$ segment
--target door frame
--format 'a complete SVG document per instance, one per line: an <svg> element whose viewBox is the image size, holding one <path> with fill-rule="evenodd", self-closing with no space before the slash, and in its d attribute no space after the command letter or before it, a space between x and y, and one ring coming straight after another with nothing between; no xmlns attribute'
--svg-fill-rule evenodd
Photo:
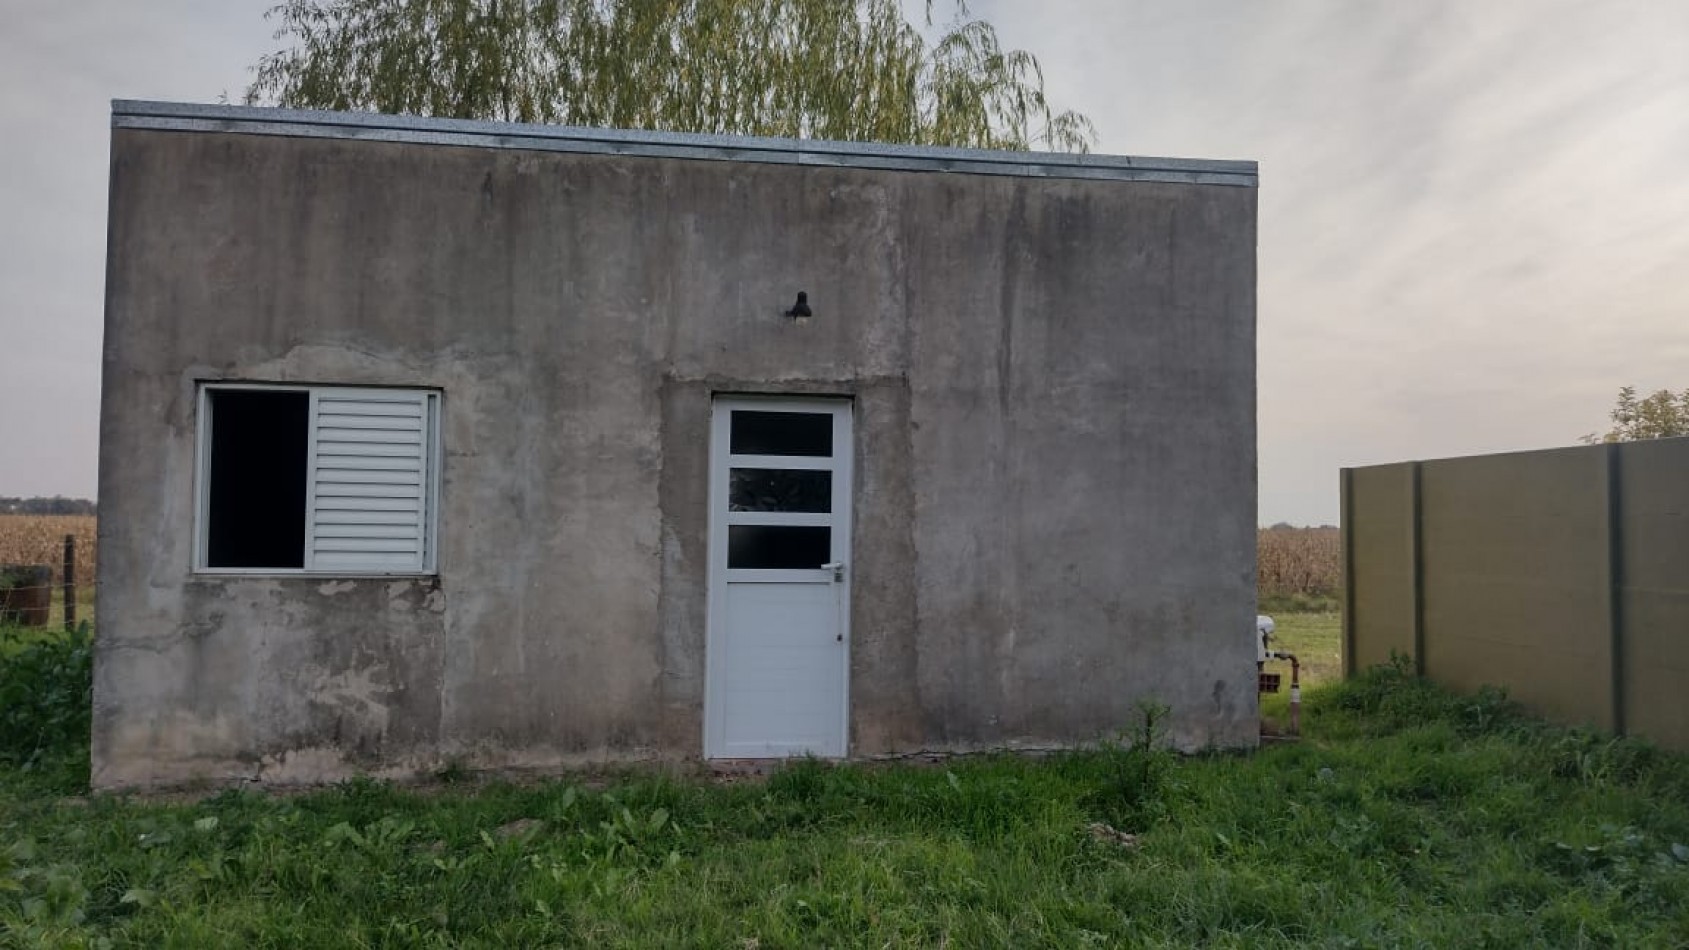
<svg viewBox="0 0 1689 950"><path fill-rule="evenodd" d="M706 622L703 727L704 759L721 758L726 739L724 714L719 695L725 652L722 641L727 625L726 609L728 500L725 479L729 469L731 411L736 408L769 411L815 412L823 408L833 416L833 527L832 557L838 561L841 538L844 553L842 579L830 581L836 599L840 638L840 703L838 745L842 757L848 757L850 728L850 675L852 640L850 627L855 550L852 537L854 518L854 400L848 395L765 395L734 393L712 393L708 426ZM762 575L792 575L793 571L758 571Z"/></svg>

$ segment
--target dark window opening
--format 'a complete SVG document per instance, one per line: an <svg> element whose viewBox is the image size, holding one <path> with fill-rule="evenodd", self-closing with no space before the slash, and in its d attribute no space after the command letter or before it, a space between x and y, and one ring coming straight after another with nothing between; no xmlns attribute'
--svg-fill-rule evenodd
<svg viewBox="0 0 1689 950"><path fill-rule="evenodd" d="M830 527L817 526L730 525L729 530L728 568L733 569L815 569L830 561Z"/></svg>
<svg viewBox="0 0 1689 950"><path fill-rule="evenodd" d="M826 413L756 411L734 410L731 415L730 450L731 454L824 457L832 456L833 415Z"/></svg>
<svg viewBox="0 0 1689 950"><path fill-rule="evenodd" d="M214 390L208 392L211 420L207 541L207 566L213 568L304 568L305 505L310 394L294 391Z"/></svg>

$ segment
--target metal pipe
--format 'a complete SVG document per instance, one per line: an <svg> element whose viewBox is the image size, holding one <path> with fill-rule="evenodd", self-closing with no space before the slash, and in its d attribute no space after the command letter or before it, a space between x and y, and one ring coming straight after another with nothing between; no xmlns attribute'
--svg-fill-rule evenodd
<svg viewBox="0 0 1689 950"><path fill-rule="evenodd" d="M1289 734L1293 736L1299 736L1300 691L1299 682L1299 662L1294 654L1288 654L1284 656L1289 660L1292 666L1292 681L1290 693Z"/></svg>
<svg viewBox="0 0 1689 950"><path fill-rule="evenodd" d="M1293 654L1275 650L1266 652L1264 657L1268 660L1282 660L1290 662L1292 667L1292 680L1290 692L1289 721L1287 736L1299 736L1300 698L1299 672L1300 668L1298 658Z"/></svg>

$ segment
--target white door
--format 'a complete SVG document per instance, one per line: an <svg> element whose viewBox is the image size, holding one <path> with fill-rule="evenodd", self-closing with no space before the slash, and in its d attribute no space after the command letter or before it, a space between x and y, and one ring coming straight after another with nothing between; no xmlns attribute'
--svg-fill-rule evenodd
<svg viewBox="0 0 1689 950"><path fill-rule="evenodd" d="M720 397L712 411L705 721L705 756L712 758L767 758L804 755L842 757L846 754L851 470L851 406L845 399Z"/></svg>

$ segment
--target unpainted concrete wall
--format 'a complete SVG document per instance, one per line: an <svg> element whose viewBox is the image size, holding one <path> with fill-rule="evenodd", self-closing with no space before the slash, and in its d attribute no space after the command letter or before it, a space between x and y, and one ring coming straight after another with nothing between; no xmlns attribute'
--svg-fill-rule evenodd
<svg viewBox="0 0 1689 950"><path fill-rule="evenodd" d="M1255 193L1252 188L970 176L223 134L114 131L104 372L93 784L104 787L205 780L322 781L352 774L409 775L449 762L503 769L700 754L702 727L708 413L712 393L814 393L852 397L856 421L851 754L1085 742L1127 725L1140 698L1170 703L1180 745L1250 746L1258 728L1253 666ZM195 388L209 379L420 386L442 389L444 461L438 577L404 579L203 576L192 572ZM779 315L802 287L818 315L802 325Z"/></svg>
<svg viewBox="0 0 1689 950"><path fill-rule="evenodd" d="M1636 734L1676 748L1689 748L1689 570L1689 438L1361 467L1346 471L1345 542L1354 583L1347 603L1352 671L1380 661L1392 649L1414 654L1423 674L1461 690L1499 684L1527 705L1559 721ZM1404 537L1411 551L1417 531L1419 557L1402 557ZM1423 650L1412 650L1416 633Z"/></svg>

